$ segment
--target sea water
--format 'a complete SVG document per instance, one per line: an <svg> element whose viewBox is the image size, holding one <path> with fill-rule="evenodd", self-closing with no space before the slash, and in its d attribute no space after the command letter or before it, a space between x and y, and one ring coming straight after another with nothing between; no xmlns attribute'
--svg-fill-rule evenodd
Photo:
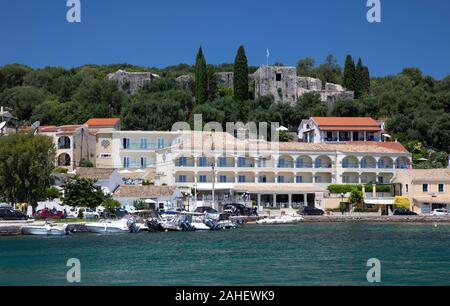
<svg viewBox="0 0 450 306"><path fill-rule="evenodd" d="M237 229L218 232L181 232L102 235L80 233L65 237L38 237L34 236L0 237L0 285L69 285L66 276L68 270L67 261L72 258L80 259L81 285L252 285L369 285L366 275L370 268L366 266L369 259L376 258L381 262L381 285L450 285L450 224L410 223L302 223L297 225L282 225L268 226L248 225Z"/></svg>

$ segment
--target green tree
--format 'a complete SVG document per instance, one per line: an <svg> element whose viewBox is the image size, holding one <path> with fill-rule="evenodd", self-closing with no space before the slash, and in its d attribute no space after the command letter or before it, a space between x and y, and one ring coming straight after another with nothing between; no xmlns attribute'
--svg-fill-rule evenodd
<svg viewBox="0 0 450 306"><path fill-rule="evenodd" d="M56 154L53 141L50 137L42 136L35 136L28 134L13 134L8 136L0 137L0 196L7 201L12 204L24 202L29 204L36 208L37 202L46 197L46 189L49 188L51 175L55 167L54 163Z"/></svg>
<svg viewBox="0 0 450 306"><path fill-rule="evenodd" d="M206 61L201 46L197 55L195 69L195 85L196 91L195 89L196 104L202 104L207 102L208 96L208 77Z"/></svg>
<svg viewBox="0 0 450 306"><path fill-rule="evenodd" d="M29 121L32 115L35 108L46 99L47 93L41 89L28 86L21 86L5 90L0 96L0 105L10 107L12 111L20 120Z"/></svg>
<svg viewBox="0 0 450 306"><path fill-rule="evenodd" d="M363 83L362 81L363 87L363 91L365 94L369 94L371 89L371 84L369 68L366 66L364 66L363 71Z"/></svg>
<svg viewBox="0 0 450 306"><path fill-rule="evenodd" d="M234 65L234 80L233 84L234 88L234 96L235 100L239 101L243 101L248 99L249 86L248 73L249 75L248 69L248 65L247 58L245 52L244 46L242 44L238 50L235 58Z"/></svg>
<svg viewBox="0 0 450 306"><path fill-rule="evenodd" d="M357 206L359 206L363 204L364 199L362 191L357 188L355 188L351 191L349 199L349 203L353 204Z"/></svg>
<svg viewBox="0 0 450 306"><path fill-rule="evenodd" d="M364 67L362 63L362 59L360 58L359 57L355 70L355 77L354 86L355 96L356 98L360 98L364 93L364 80L365 76Z"/></svg>
<svg viewBox="0 0 450 306"><path fill-rule="evenodd" d="M308 57L298 60L297 65L297 75L300 76L310 76L311 73L315 65L315 61L314 59L310 57Z"/></svg>
<svg viewBox="0 0 450 306"><path fill-rule="evenodd" d="M353 59L351 55L347 55L345 62L344 72L343 81L343 86L348 90L354 90L355 86L355 64Z"/></svg>
<svg viewBox="0 0 450 306"><path fill-rule="evenodd" d="M95 181L91 179L83 178L78 177L80 176L75 176L69 180L64 189L64 193L63 204L73 207L82 207L95 208L103 203L107 198L104 193L100 187L95 185Z"/></svg>
<svg viewBox="0 0 450 306"><path fill-rule="evenodd" d="M18 64L10 64L0 68L0 92L6 89L15 87L23 85L24 79L27 74L33 70L29 67L24 65Z"/></svg>
<svg viewBox="0 0 450 306"><path fill-rule="evenodd" d="M113 213L117 210L116 209L121 207L121 203L118 201L114 200L111 198L106 198L101 205L102 206L106 209L105 210L109 212L109 213Z"/></svg>

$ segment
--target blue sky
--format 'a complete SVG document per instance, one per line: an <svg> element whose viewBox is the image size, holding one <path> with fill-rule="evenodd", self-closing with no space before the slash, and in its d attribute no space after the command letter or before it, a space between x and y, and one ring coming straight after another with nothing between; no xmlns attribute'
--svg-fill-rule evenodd
<svg viewBox="0 0 450 306"><path fill-rule="evenodd" d="M197 49L202 44L208 63L232 62L239 44L245 45L250 65L265 64L266 47L271 51L270 62L280 61L287 65L295 65L299 58L310 56L320 63L330 53L334 54L342 65L346 54L351 53L356 57L361 56L373 75L380 76L398 73L405 67L418 67L427 75L442 78L450 73L450 0L382 0L382 23L372 25L366 21L366 0L197 0L82 0L82 23L70 25L66 20L66 0L0 0L0 65L16 62L24 63L33 67L58 66L72 67L90 63L99 64L121 63L125 62L138 65L164 67L182 62L193 63Z"/></svg>

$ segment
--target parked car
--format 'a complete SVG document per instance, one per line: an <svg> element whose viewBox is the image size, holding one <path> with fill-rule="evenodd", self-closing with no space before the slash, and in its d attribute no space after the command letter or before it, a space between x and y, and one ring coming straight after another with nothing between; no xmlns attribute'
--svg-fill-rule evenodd
<svg viewBox="0 0 450 306"><path fill-rule="evenodd" d="M411 211L411 210L403 208L398 208L400 209L395 209L393 214L399 216L414 216L419 215L416 213Z"/></svg>
<svg viewBox="0 0 450 306"><path fill-rule="evenodd" d="M226 204L223 208L223 212L232 216L257 216L257 209L255 208L249 208L242 204L238 203L232 203L230 204Z"/></svg>
<svg viewBox="0 0 450 306"><path fill-rule="evenodd" d="M2 205L0 208L0 220L7 220L11 221L24 220L28 220L28 216L19 211L15 210L10 206Z"/></svg>
<svg viewBox="0 0 450 306"><path fill-rule="evenodd" d="M83 218L86 219L97 219L101 216L97 212L89 208L71 208L67 214L67 218L75 219L78 218L80 211L81 210L83 214Z"/></svg>
<svg viewBox="0 0 450 306"><path fill-rule="evenodd" d="M444 216L449 215L449 212L445 209L436 209L430 214L433 216Z"/></svg>
<svg viewBox="0 0 450 306"><path fill-rule="evenodd" d="M197 207L194 212L199 213L206 213L207 218L214 220L218 220L220 217L220 213L216 210L210 207Z"/></svg>
<svg viewBox="0 0 450 306"><path fill-rule="evenodd" d="M34 217L46 219L49 218L53 218L57 219L60 218L64 218L66 217L64 212L53 209L43 208L45 209L39 210L36 213L35 211Z"/></svg>
<svg viewBox="0 0 450 306"><path fill-rule="evenodd" d="M320 216L324 215L324 211L320 209L310 206L304 206L298 213L298 214L303 215L313 215Z"/></svg>

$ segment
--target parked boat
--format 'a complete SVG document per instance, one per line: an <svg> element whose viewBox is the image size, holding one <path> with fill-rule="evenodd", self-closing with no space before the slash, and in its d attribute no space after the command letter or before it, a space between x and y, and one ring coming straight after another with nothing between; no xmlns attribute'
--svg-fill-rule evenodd
<svg viewBox="0 0 450 306"><path fill-rule="evenodd" d="M22 233L26 235L52 236L62 236L70 234L70 231L67 224L55 225L50 223L46 223L43 225L31 225L23 226L22 229Z"/></svg>
<svg viewBox="0 0 450 306"><path fill-rule="evenodd" d="M85 226L88 232L97 233L116 233L135 232L139 232L139 226L135 223L133 219L129 218L123 218L119 220L104 220L99 222L87 223L86 222Z"/></svg>
<svg viewBox="0 0 450 306"><path fill-rule="evenodd" d="M294 224L300 222L304 219L302 216L292 216L284 215L280 217L269 218L265 218L257 221L256 223L261 225L266 224Z"/></svg>
<svg viewBox="0 0 450 306"><path fill-rule="evenodd" d="M161 225L165 231L202 231L217 230L219 229L215 223L210 220L206 218L206 215L202 213L182 212L178 212L178 213L168 216L162 219Z"/></svg>
<svg viewBox="0 0 450 306"><path fill-rule="evenodd" d="M221 220L217 222L217 226L221 229L234 229L238 227L238 224L230 220Z"/></svg>

